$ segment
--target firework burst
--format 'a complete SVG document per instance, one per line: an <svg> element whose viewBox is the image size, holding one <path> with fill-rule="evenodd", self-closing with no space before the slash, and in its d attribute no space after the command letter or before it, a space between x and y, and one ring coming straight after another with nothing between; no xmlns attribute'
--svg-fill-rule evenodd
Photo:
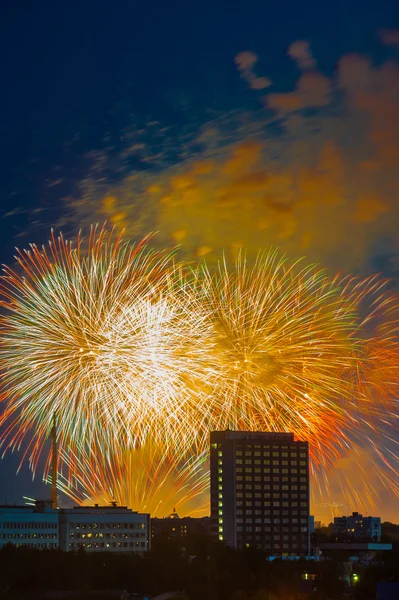
<svg viewBox="0 0 399 600"><path fill-rule="evenodd" d="M231 270L222 262L216 274L204 269L199 283L203 303L209 307L209 313L215 329L215 348L223 374L212 394L212 427L216 429L240 429L293 432L295 436L311 442L313 462L333 460L339 451L335 435L339 433L343 445L346 439L342 435L343 424L348 417L344 406L350 394L348 382L343 376L344 371L355 365L357 341L354 335L356 331L356 317L351 303L347 302L338 285L330 280L323 271L316 271L311 267L301 268L298 263L289 264L274 251L258 258L254 266L248 267L244 256L239 257L235 269Z"/></svg>
<svg viewBox="0 0 399 600"><path fill-rule="evenodd" d="M28 456L34 470L56 416L60 451L60 488L80 502L86 497L112 500L165 514L180 500L193 511L191 500L201 506L206 485L204 459L210 430L225 429L288 431L311 444L312 473L321 488L328 489L327 470L349 453L360 455L364 440L386 485L390 473L395 473L392 434L398 378L396 369L398 353L397 303L380 280L330 279L323 271L289 262L273 251L262 256L250 267L242 254L232 269L222 261L214 273L204 265L194 272L174 262L173 253L151 251L144 240L136 246L102 230L93 230L86 247L80 237L75 248L61 237L53 237L48 247L18 253L19 271L6 268L1 283L3 313L1 317L0 362L5 408L0 423L3 427L2 442L5 448L18 449L27 435L31 440L23 457Z"/></svg>
<svg viewBox="0 0 399 600"><path fill-rule="evenodd" d="M62 453L60 460L62 465L58 485L59 489L79 504L90 504L94 502L105 505L115 501L120 505L139 508L155 517L166 517L175 509L182 514L189 514L193 516L205 516L209 510L209 469L207 453L180 457L178 461L168 458L163 452L155 451L152 444L137 449L125 451L113 456L110 461L104 461L100 455L86 455L73 456L69 453ZM48 463L44 480L51 484L51 471Z"/></svg>
<svg viewBox="0 0 399 600"><path fill-rule="evenodd" d="M28 432L34 434L29 448L31 465L35 465L56 416L60 448L82 452L84 446L110 457L126 448L139 447L149 439L154 445L169 446L172 439L175 452L192 443L195 421L186 417L198 406L198 415L205 396L202 383L207 372L201 360L210 338L197 311L193 311L183 285L180 266L173 263L171 254L148 250L144 241L137 245L123 242L104 230L93 229L87 248L79 238L76 248L62 238L53 237L47 248L31 247L30 251L20 252L17 257L22 273L6 268L1 284L3 314L1 318L0 356L5 407L0 424L4 426L2 442L13 449L19 447Z"/></svg>

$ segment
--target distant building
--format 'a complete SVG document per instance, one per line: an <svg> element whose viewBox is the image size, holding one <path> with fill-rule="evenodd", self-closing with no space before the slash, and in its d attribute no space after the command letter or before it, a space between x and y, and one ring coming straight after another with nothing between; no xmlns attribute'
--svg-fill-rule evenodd
<svg viewBox="0 0 399 600"><path fill-rule="evenodd" d="M210 455L211 477L211 531L215 537L233 547L240 548L252 546L262 549L273 555L307 555L309 551L309 485L308 446L307 442L295 441L292 433L241 432L231 431L214 431L210 437L211 446Z"/></svg>
<svg viewBox="0 0 399 600"><path fill-rule="evenodd" d="M161 537L183 541L187 536L195 534L210 534L210 517L195 518L191 517L179 517L179 516L174 509L172 514L164 518L151 518L151 535L153 540L157 538Z"/></svg>
<svg viewBox="0 0 399 600"><path fill-rule="evenodd" d="M118 506L114 503L110 506L79 506L68 509L59 509L59 528L60 532L59 539L60 548L66 551L82 548L88 551L139 552L147 552L150 548L150 514L135 512L126 507Z"/></svg>
<svg viewBox="0 0 399 600"><path fill-rule="evenodd" d="M337 540L350 540L354 539L358 540L379 542L381 538L381 522L380 517L374 517L364 516L357 512L353 512L351 516L335 517L333 527L334 535Z"/></svg>
<svg viewBox="0 0 399 600"><path fill-rule="evenodd" d="M19 505L0 505L0 548L5 546L10 543L16 546L22 546L39 549L54 549L58 548L59 542L59 535L58 510L51 508L51 501L37 501L35 506Z"/></svg>

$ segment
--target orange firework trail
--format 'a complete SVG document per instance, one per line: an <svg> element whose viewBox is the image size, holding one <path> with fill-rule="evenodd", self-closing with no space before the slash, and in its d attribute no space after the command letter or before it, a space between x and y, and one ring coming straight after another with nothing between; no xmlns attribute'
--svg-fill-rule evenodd
<svg viewBox="0 0 399 600"><path fill-rule="evenodd" d="M194 516L203 516L209 512L207 491L209 475L206 455L180 457L180 461L170 460L162 453L154 451L153 447L144 445L141 449L127 450L112 457L110 461L105 462L100 455L91 457L77 456L71 458L70 454L61 457L61 462L65 462L65 468L58 487L79 504L108 504L114 500L121 505L137 507L155 517L169 515L175 509L182 514L190 514ZM50 469L46 478L51 482ZM72 463L74 467L70 473L68 467Z"/></svg>
<svg viewBox="0 0 399 600"><path fill-rule="evenodd" d="M227 428L294 432L296 437L310 441L313 474L320 488L328 488L327 471L350 452L355 454L366 444L383 483L396 472L394 438L396 419L398 336L396 299L388 294L385 283L376 278L367 280L331 279L321 270L282 258L274 251L261 255L251 267L242 254L232 269L223 260L213 273L205 265L193 271L174 262L172 253L150 251L145 240L136 246L102 230L93 229L87 247L79 237L77 247L54 235L48 247L18 253L20 272L6 268L1 283L2 301L0 363L5 408L1 419L3 448L18 449L27 435L30 440L26 453L34 470L51 428L54 414L58 421L60 456L60 488L80 502L86 497L107 499L164 514L180 502L190 511L202 505L206 479L205 455L210 430Z"/></svg>

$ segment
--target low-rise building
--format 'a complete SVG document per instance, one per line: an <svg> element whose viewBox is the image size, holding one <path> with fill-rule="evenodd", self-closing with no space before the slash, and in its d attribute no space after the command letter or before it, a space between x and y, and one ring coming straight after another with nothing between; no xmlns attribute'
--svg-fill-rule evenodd
<svg viewBox="0 0 399 600"><path fill-rule="evenodd" d="M334 535L338 541L349 541L354 539L358 540L374 542L379 542L381 538L381 522L380 517L363 516L363 515L357 512L353 512L351 516L334 517Z"/></svg>
<svg viewBox="0 0 399 600"><path fill-rule="evenodd" d="M178 513L174 510L172 514L164 518L151 518L151 531L152 539L163 537L169 539L174 539L182 541L188 536L202 534L210 534L210 517L195 518L191 517L179 517Z"/></svg>
<svg viewBox="0 0 399 600"><path fill-rule="evenodd" d="M141 552L149 551L151 539L150 514L135 512L125 506L118 506L114 503L109 506L79 506L68 509L59 510L60 548L66 551L75 550L82 548L88 551Z"/></svg>
<svg viewBox="0 0 399 600"><path fill-rule="evenodd" d="M21 505L0 505L0 548L5 546L10 543L16 546L22 546L39 549L54 549L58 548L59 542L59 511L55 509L51 508L51 502L45 501L37 501L35 506Z"/></svg>

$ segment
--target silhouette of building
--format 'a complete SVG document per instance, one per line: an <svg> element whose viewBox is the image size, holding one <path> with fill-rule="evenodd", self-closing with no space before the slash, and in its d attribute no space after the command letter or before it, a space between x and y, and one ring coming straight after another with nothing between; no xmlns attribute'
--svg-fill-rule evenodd
<svg viewBox="0 0 399 600"><path fill-rule="evenodd" d="M253 546L264 550L273 555L305 555L309 553L309 483L308 446L307 442L295 441L292 433L240 432L227 430L211 432L210 439L211 444L210 457L211 479L211 530L213 535L230 546L238 548Z"/></svg>
<svg viewBox="0 0 399 600"><path fill-rule="evenodd" d="M16 546L22 546L39 549L45 549L58 548L59 542L59 533L58 510L51 508L51 501L36 501L35 506L23 505L0 505L0 548L10 543Z"/></svg>
<svg viewBox="0 0 399 600"><path fill-rule="evenodd" d="M357 512L353 512L351 516L334 517L333 531L336 538L343 541L347 540L349 541L353 539L374 542L379 542L381 538L381 522L380 517L363 516L363 515Z"/></svg>
<svg viewBox="0 0 399 600"><path fill-rule="evenodd" d="M82 547L87 551L140 552L145 552L149 550L151 541L150 534L150 515L145 513L138 513L124 506L117 506L115 502L108 506L79 506L68 509L59 509L59 540L60 548L66 551L71 550L76 550Z"/></svg>
<svg viewBox="0 0 399 600"><path fill-rule="evenodd" d="M202 517L198 518L190 517L179 517L175 508L170 515L162 519L155 518L151 519L151 536L153 540L162 537L171 540L176 540L183 541L187 536L194 535L202 535L210 534L210 517Z"/></svg>

